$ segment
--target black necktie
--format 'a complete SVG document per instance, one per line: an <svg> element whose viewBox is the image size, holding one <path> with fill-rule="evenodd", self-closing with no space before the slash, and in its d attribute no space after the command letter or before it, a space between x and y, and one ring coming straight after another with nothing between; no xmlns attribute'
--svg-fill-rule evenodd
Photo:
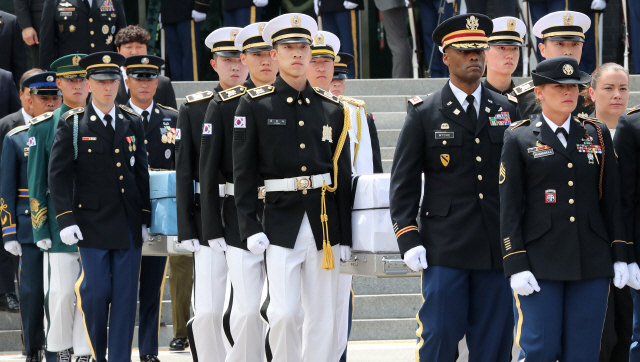
<svg viewBox="0 0 640 362"><path fill-rule="evenodd" d="M467 95L466 99L469 104L466 111L467 115L472 121L475 125L477 123L478 117L474 104L475 99L473 95Z"/></svg>
<svg viewBox="0 0 640 362"><path fill-rule="evenodd" d="M148 118L149 112L145 110L142 113L144 129L146 130L148 126L149 123Z"/></svg>
<svg viewBox="0 0 640 362"><path fill-rule="evenodd" d="M83 0L84 3L88 10L91 10L91 5L88 0Z"/></svg>
<svg viewBox="0 0 640 362"><path fill-rule="evenodd" d="M113 139L115 134L115 131L111 123L113 118L108 114L103 118L106 123L105 127L110 137Z"/></svg>
<svg viewBox="0 0 640 362"><path fill-rule="evenodd" d="M568 134L565 128L563 127L558 127L555 132L556 135L562 134L563 135L566 142L568 143Z"/></svg>

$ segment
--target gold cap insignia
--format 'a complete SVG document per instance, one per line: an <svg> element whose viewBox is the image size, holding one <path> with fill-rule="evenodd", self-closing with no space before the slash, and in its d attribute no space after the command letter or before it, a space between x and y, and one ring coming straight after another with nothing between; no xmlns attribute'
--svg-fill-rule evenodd
<svg viewBox="0 0 640 362"><path fill-rule="evenodd" d="M297 15L295 15L291 17L291 23L292 27L298 28L301 27L301 18Z"/></svg>
<svg viewBox="0 0 640 362"><path fill-rule="evenodd" d="M575 72L574 71L573 67L569 64L565 64L563 67L563 73L567 75L571 75Z"/></svg>
<svg viewBox="0 0 640 362"><path fill-rule="evenodd" d="M259 34L261 36L262 36L264 28L266 24L260 24L258 28Z"/></svg>
<svg viewBox="0 0 640 362"><path fill-rule="evenodd" d="M81 58L79 55L77 55L72 58L72 65L74 66L78 66L79 64L79 60L80 62Z"/></svg>
<svg viewBox="0 0 640 362"><path fill-rule="evenodd" d="M231 30L230 35L230 40L235 40L239 32L238 30Z"/></svg>
<svg viewBox="0 0 640 362"><path fill-rule="evenodd" d="M510 31L515 31L516 27L516 23L515 19L511 19L507 20L507 29Z"/></svg>
<svg viewBox="0 0 640 362"><path fill-rule="evenodd" d="M477 30L479 26L479 19L472 15L468 19L467 17L467 21L466 28L470 30Z"/></svg>
<svg viewBox="0 0 640 362"><path fill-rule="evenodd" d="M322 34L317 34L315 38L316 45L323 45L324 43L324 38Z"/></svg>
<svg viewBox="0 0 640 362"><path fill-rule="evenodd" d="M142 64L147 64L149 63L149 59L145 57L146 58L142 58L141 61Z"/></svg>
<svg viewBox="0 0 640 362"><path fill-rule="evenodd" d="M110 56L106 55L102 57L102 59L104 63L110 63L111 59Z"/></svg>
<svg viewBox="0 0 640 362"><path fill-rule="evenodd" d="M46 79L47 82L52 82L54 81L54 77L50 75L50 77L49 75Z"/></svg>
<svg viewBox="0 0 640 362"><path fill-rule="evenodd" d="M338 63L339 63L341 59L340 56L336 55L335 58L335 62Z"/></svg>
<svg viewBox="0 0 640 362"><path fill-rule="evenodd" d="M569 13L568 13L563 16L563 21L565 26L573 25L573 15Z"/></svg>

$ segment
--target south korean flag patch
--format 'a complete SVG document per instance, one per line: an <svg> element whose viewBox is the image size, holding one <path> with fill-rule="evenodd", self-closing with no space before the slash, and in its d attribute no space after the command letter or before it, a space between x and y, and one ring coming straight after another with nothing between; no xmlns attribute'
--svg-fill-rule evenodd
<svg viewBox="0 0 640 362"><path fill-rule="evenodd" d="M203 126L203 135L211 135L212 133L212 124L210 123L204 123Z"/></svg>
<svg viewBox="0 0 640 362"><path fill-rule="evenodd" d="M28 146L31 147L36 146L36 138L34 137L30 137L28 141Z"/></svg>
<svg viewBox="0 0 640 362"><path fill-rule="evenodd" d="M175 140L180 140L181 138L181 132L180 128L176 128L175 131L176 131L175 134Z"/></svg>
<svg viewBox="0 0 640 362"><path fill-rule="evenodd" d="M246 117L238 117L237 115L234 119L234 128L246 128Z"/></svg>

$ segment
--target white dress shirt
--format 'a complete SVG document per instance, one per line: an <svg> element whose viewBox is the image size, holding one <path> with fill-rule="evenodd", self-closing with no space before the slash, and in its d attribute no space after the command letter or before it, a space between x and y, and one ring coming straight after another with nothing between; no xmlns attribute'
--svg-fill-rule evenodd
<svg viewBox="0 0 640 362"><path fill-rule="evenodd" d="M26 126L27 125L28 125L30 120L33 118L28 114L26 112L24 109L25 108L21 108L22 115Z"/></svg>
<svg viewBox="0 0 640 362"><path fill-rule="evenodd" d="M105 114L100 110L99 110L97 106L92 102L92 104L97 116L99 117L105 127L106 127L106 121L104 120ZM115 104L108 113L112 118L111 124L114 130L115 130L116 113L115 106Z"/></svg>
<svg viewBox="0 0 640 362"><path fill-rule="evenodd" d="M466 99L468 94L458 88L450 81L449 82L450 87L454 95L462 107L465 113L469 104L469 103ZM474 105L478 118L479 116L480 102L482 94L482 85L480 84L477 88L472 94L474 97Z"/></svg>
<svg viewBox="0 0 640 362"><path fill-rule="evenodd" d="M128 103L130 103L132 109L138 114L142 116L142 112L146 110L149 114L147 119L150 121L150 117L152 113L154 102L152 101L150 105L145 109L140 108L134 104L132 100Z"/></svg>
<svg viewBox="0 0 640 362"><path fill-rule="evenodd" d="M556 124L546 117L543 112L543 117L546 122L550 127L553 133L555 134L556 130L560 127L556 125ZM567 134L569 134L570 126L570 122L573 117L572 115L569 115L568 119L564 122L562 126L559 126L566 130ZM566 149L568 140L567 140L562 133L560 133L556 135Z"/></svg>
<svg viewBox="0 0 640 362"><path fill-rule="evenodd" d="M129 90L125 80L128 78L128 77L126 73L126 69L125 67L121 67L122 80L122 84L123 82L127 94L129 94Z"/></svg>

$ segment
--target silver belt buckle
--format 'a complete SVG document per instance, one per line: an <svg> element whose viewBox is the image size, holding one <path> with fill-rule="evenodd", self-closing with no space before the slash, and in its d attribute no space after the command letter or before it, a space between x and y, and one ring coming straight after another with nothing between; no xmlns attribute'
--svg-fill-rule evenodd
<svg viewBox="0 0 640 362"><path fill-rule="evenodd" d="M312 186L312 182L310 177L306 176L302 177L297 177L293 180L295 180L296 187L296 191L305 190L310 189Z"/></svg>

